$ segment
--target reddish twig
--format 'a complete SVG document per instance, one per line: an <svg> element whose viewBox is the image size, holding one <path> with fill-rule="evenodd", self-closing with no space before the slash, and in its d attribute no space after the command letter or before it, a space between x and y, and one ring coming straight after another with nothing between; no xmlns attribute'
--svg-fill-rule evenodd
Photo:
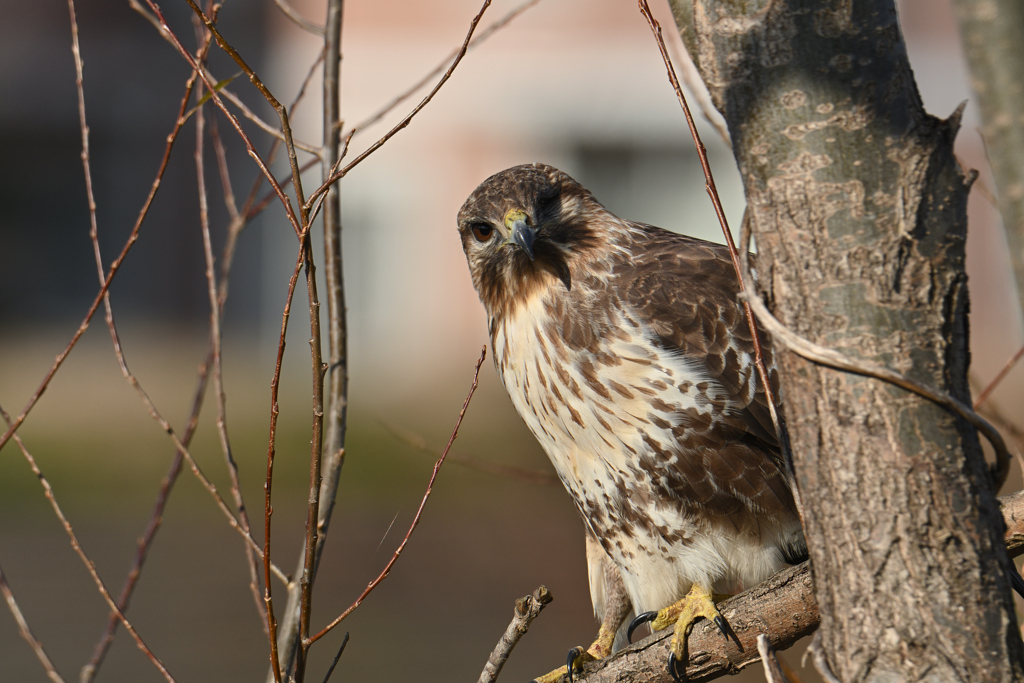
<svg viewBox="0 0 1024 683"><path fill-rule="evenodd" d="M112 611L117 613L119 619L135 641L137 646L151 661L169 683L174 683L174 679L163 664L150 649L114 601L98 573L94 564L85 553L70 523L55 498L51 485L18 435L14 433L13 438L36 477L42 486L46 497L70 540L72 548L82 561L97 587L99 592ZM0 415L8 425L12 424L10 415L0 406Z"/></svg>
<svg viewBox="0 0 1024 683"><path fill-rule="evenodd" d="M1024 354L1024 346L1022 346L1015 354L1008 359L1004 366L991 382L982 390L973 404L973 408L976 410L984 403Z"/></svg>
<svg viewBox="0 0 1024 683"><path fill-rule="evenodd" d="M18 626L20 635L29 645L45 670L49 679L55 683L65 683L64 680L56 670L46 653L42 645L34 635L17 603L4 574L2 567L0 567L0 595L2 595Z"/></svg>
<svg viewBox="0 0 1024 683"><path fill-rule="evenodd" d="M300 584L299 647L296 654L295 679L300 682L304 680L306 657L308 646L309 621L312 607L312 589L315 573L319 532L319 512L322 458L324 410L323 402L324 392L324 379L327 369L322 358L321 336L318 297L311 241L307 231L304 242L304 259L310 320L310 339L313 403L313 420L311 438L309 500L306 528L306 544Z"/></svg>
<svg viewBox="0 0 1024 683"><path fill-rule="evenodd" d="M271 384L271 418L268 442L267 469L265 484L265 537L263 554L265 581L264 585L267 621L271 650L271 665L275 681L280 683L281 677L277 638L277 623L273 608L271 584L268 578L270 574L272 498L273 469L276 450L276 433L279 410L278 399L279 385L286 343L286 337L296 283L304 261L305 248L303 239L293 272L290 278L287 296L283 314L274 374Z"/></svg>
<svg viewBox="0 0 1024 683"><path fill-rule="evenodd" d="M382 137L374 143L343 168L334 173L316 190L312 193L307 201L309 207L336 182L345 176L351 170L383 145L401 130L408 126L412 120L433 98L450 77L467 52L468 47L476 28L492 0L485 0L480 10L474 17L461 47L453 62L435 86L412 111Z"/></svg>
<svg viewBox="0 0 1024 683"><path fill-rule="evenodd" d="M722 229L741 290L745 288L743 274L739 253L734 242L717 190L707 155L688 105L669 57L660 26L651 13L647 0L638 0L639 9L651 28L667 70L667 74L681 106L694 142L705 178L705 188L710 198ZM792 462L785 427L778 413L777 403L764 359L757 322L750 304L744 300L743 306L752 338L755 354L755 366L766 395L768 407L782 448L786 466L791 479L793 478ZM799 508L799 493L794 486L794 494Z"/></svg>
<svg viewBox="0 0 1024 683"><path fill-rule="evenodd" d="M432 488L440 469L444 462L455 440L467 409L478 385L478 378L480 369L486 357L486 345L482 350L480 357L476 363L472 383L446 447L435 464L425 492L412 522L404 538L380 574L368 584L364 590L352 604L334 620L318 633L309 639L308 644L311 644L325 635L334 628L358 607L363 601L388 575L404 549L420 520L424 507L432 492Z"/></svg>

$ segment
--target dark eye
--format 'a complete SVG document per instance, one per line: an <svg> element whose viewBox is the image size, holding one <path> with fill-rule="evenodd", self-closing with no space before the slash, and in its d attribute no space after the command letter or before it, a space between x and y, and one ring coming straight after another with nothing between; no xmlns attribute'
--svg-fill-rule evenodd
<svg viewBox="0 0 1024 683"><path fill-rule="evenodd" d="M494 229L489 225L481 223L473 225L471 229L476 239L480 242L487 242L491 237Z"/></svg>

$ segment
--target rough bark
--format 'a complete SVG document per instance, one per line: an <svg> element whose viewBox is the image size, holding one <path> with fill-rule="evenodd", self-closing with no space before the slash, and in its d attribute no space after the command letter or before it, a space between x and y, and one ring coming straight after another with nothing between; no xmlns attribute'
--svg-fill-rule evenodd
<svg viewBox="0 0 1024 683"><path fill-rule="evenodd" d="M968 299L964 260L967 185L951 151L959 116L940 121L924 112L907 58L892 0L672 0L677 24L716 104L727 120L745 187L764 296L781 322L812 341L897 370L968 401ZM965 423L931 403L885 383L820 367L789 353L781 353L780 374L821 618L821 642L833 673L841 680L1017 680L1024 676L1024 657L1006 577L1010 566L1002 541L1003 527L976 435Z"/></svg>
<svg viewBox="0 0 1024 683"><path fill-rule="evenodd" d="M1016 278L1019 300L1024 303L1024 42L1020 39L1024 31L1024 4L1018 0L954 0L971 75L971 84L980 105L983 122L982 132L998 190L998 201L1005 228Z"/></svg>

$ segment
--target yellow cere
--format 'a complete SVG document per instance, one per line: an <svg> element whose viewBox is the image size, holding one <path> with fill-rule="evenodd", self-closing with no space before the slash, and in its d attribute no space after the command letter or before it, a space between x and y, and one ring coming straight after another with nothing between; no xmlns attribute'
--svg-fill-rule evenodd
<svg viewBox="0 0 1024 683"><path fill-rule="evenodd" d="M528 224L529 224L528 216L525 211L518 209L510 209L505 215L504 220L504 224L509 231L511 231L513 223L518 220L522 220Z"/></svg>

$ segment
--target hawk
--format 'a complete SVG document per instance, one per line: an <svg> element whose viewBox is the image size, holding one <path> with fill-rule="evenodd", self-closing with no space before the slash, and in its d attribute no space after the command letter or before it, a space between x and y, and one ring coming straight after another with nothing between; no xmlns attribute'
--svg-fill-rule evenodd
<svg viewBox="0 0 1024 683"><path fill-rule="evenodd" d="M472 193L458 213L458 227L474 285L486 310L494 362L513 404L547 454L584 521L591 597L602 627L590 648L570 650L568 667L609 655L631 611L657 630L675 625L668 664L674 678L684 659L686 636L695 618L704 617L726 626L714 603L714 594L733 594L761 582L806 552L801 525L762 386L756 376L752 338L737 297L740 288L726 247L616 217L570 176L550 166L535 164L514 167L491 176ZM560 668L544 678L552 681L566 672ZM773 356L764 338L766 361Z"/></svg>

